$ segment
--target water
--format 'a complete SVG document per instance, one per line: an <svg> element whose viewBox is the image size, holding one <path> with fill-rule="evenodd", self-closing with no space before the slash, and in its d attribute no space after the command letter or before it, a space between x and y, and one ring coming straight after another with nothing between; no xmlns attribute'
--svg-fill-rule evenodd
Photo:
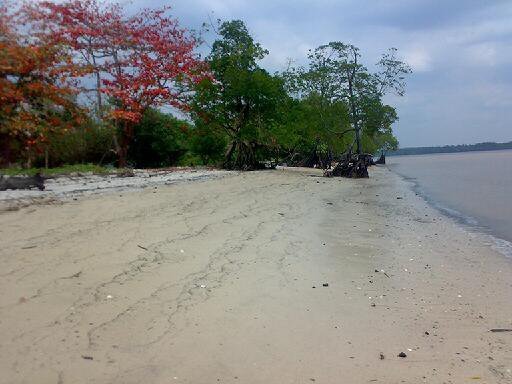
<svg viewBox="0 0 512 384"><path fill-rule="evenodd" d="M444 212L458 219L464 223L494 236L496 245L507 254L512 255L512 149L501 151L473 152L446 154L387 157L387 161L391 169L401 175L415 183L417 189L426 199Z"/></svg>

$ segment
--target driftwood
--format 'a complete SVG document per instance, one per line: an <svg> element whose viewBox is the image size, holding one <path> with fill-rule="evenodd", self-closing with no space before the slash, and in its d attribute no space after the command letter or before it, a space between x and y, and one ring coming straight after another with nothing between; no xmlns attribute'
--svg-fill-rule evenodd
<svg viewBox="0 0 512 384"><path fill-rule="evenodd" d="M45 189L44 183L44 179L38 172L36 175L27 177L16 176L8 177L0 176L0 191L11 190L27 189L38 188L40 191Z"/></svg>
<svg viewBox="0 0 512 384"><path fill-rule="evenodd" d="M367 154L355 155L348 153L340 160L332 170L328 170L324 172L324 177L335 177L358 178L369 178L367 167L371 165L375 164L372 155Z"/></svg>
<svg viewBox="0 0 512 384"><path fill-rule="evenodd" d="M126 168L119 171L118 170L117 177L134 177L135 175L134 170L130 168Z"/></svg>

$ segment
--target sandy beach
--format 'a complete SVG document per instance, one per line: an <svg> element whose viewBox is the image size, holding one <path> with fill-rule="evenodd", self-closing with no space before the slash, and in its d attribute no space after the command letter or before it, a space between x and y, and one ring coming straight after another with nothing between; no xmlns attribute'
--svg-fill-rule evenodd
<svg viewBox="0 0 512 384"><path fill-rule="evenodd" d="M485 236L467 231L436 211L412 191L408 183L384 167L372 167L369 180L327 179L318 170L290 169L233 174L116 193L85 195L50 204L34 205L0 213L0 383L277 383L512 383L512 332L490 332L494 329L512 328L512 262L494 250Z"/></svg>

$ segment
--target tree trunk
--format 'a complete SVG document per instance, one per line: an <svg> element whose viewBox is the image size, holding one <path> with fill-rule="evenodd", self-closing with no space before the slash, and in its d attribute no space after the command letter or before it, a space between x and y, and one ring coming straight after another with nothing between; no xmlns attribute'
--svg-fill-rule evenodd
<svg viewBox="0 0 512 384"><path fill-rule="evenodd" d="M357 58L357 53L354 52L354 64L351 71L349 71L347 78L348 84L349 100L350 110L352 118L353 127L355 131L356 141L356 150L358 155L362 155L361 130L359 123L354 88L354 82L356 79Z"/></svg>
<svg viewBox="0 0 512 384"><path fill-rule="evenodd" d="M32 164L32 148L31 150L30 146L27 152L27 156L26 167L27 169L31 168Z"/></svg>
<svg viewBox="0 0 512 384"><path fill-rule="evenodd" d="M115 139L117 156L118 156L118 168L123 168L127 167L128 163L128 152L130 143L133 137L133 124L128 122L124 122L120 140Z"/></svg>
<svg viewBox="0 0 512 384"><path fill-rule="evenodd" d="M232 161L232 157L234 149L234 141L229 144L225 154L224 165L223 163L223 168L230 169L230 166Z"/></svg>
<svg viewBox="0 0 512 384"><path fill-rule="evenodd" d="M120 148L117 154L118 154L118 168L126 168L127 164L127 148L123 147L120 147Z"/></svg>
<svg viewBox="0 0 512 384"><path fill-rule="evenodd" d="M96 99L97 107L96 105L97 119L101 119L103 108L102 102L101 85L101 77L99 69L97 67L96 57L93 52L89 54L91 54L93 66L95 71L96 85Z"/></svg>
<svg viewBox="0 0 512 384"><path fill-rule="evenodd" d="M45 165L45 169L48 169L49 167L49 156L48 147L45 147L44 155Z"/></svg>
<svg viewBox="0 0 512 384"><path fill-rule="evenodd" d="M228 169L245 170L254 170L260 168L255 155L255 144L250 142L245 142L237 138L235 138L229 145L225 155L224 168Z"/></svg>

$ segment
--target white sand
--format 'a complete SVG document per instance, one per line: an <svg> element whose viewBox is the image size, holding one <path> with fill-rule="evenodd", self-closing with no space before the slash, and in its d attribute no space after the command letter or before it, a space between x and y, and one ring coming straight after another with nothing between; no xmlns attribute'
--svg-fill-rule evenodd
<svg viewBox="0 0 512 384"><path fill-rule="evenodd" d="M60 205L38 205L0 214L0 383L339 383L512 383L512 333L489 333L490 328L512 328L512 263L486 245L482 236L469 233L427 206L402 179L385 169L373 167L370 180L324 179L315 170L283 170L249 173L118 194L84 196ZM396 356L403 351L407 358Z"/></svg>

